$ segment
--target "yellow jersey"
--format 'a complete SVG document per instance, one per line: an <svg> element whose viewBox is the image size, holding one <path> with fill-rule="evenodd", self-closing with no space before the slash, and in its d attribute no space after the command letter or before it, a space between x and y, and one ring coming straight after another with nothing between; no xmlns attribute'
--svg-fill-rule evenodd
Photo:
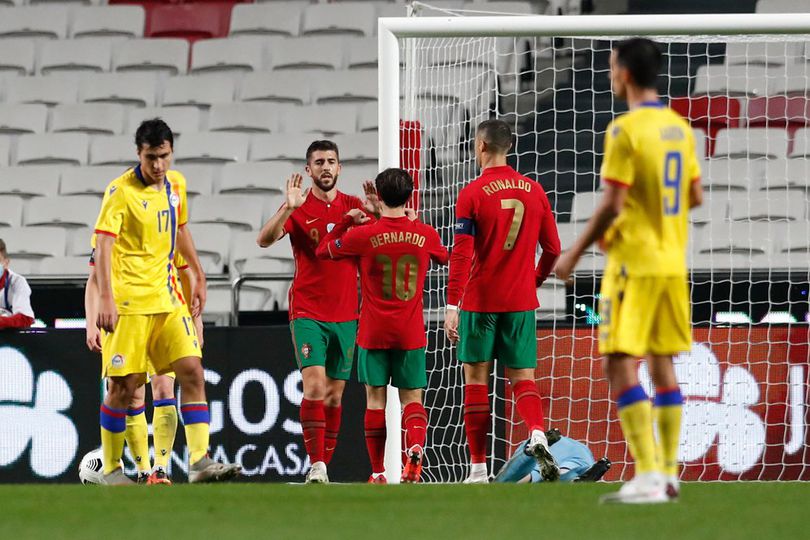
<svg viewBox="0 0 810 540"><path fill-rule="evenodd" d="M151 314L172 312L184 302L175 268L176 238L178 228L186 224L188 217L185 177L177 171L168 171L163 185L151 186L144 183L139 167L134 167L110 183L106 189L101 208L95 227L95 235L104 234L116 238L112 253L111 278L114 298L120 314Z"/></svg>
<svg viewBox="0 0 810 540"><path fill-rule="evenodd" d="M608 126L605 141L605 155L601 170L602 181L619 184L627 188L626 201L623 209L601 240L607 256L605 274L623 274L629 276L674 276L685 275L687 271L686 254L688 239L688 219L690 182L700 180L700 168L696 154L694 137L690 125L680 115L658 102L644 104L616 119Z"/></svg>

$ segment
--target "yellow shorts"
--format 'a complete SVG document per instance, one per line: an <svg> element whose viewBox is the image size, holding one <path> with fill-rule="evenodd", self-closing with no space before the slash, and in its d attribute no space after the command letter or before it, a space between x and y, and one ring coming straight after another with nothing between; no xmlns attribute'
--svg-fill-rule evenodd
<svg viewBox="0 0 810 540"><path fill-rule="evenodd" d="M620 353L638 357L649 355L672 355L691 349L691 315L688 283L685 277L629 277L614 275L604 275L601 286L599 308L600 321L599 328L599 350L602 355Z"/></svg>
<svg viewBox="0 0 810 540"><path fill-rule="evenodd" d="M195 327L187 308L181 307L170 313L146 315L120 315L115 332L102 334L102 352L103 376L108 377L124 376L137 373L143 374L143 383L148 375L171 373L171 363L185 357L202 357Z"/></svg>

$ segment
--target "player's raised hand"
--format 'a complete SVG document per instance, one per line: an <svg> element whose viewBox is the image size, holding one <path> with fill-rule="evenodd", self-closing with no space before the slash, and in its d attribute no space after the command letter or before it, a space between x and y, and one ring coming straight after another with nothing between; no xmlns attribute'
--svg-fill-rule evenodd
<svg viewBox="0 0 810 540"><path fill-rule="evenodd" d="M286 187L286 201L288 208L293 210L301 207L304 203L309 192L303 192L302 183L303 185L303 176L299 173L295 173L287 180Z"/></svg>
<svg viewBox="0 0 810 540"><path fill-rule="evenodd" d="M568 281L571 279L574 269L579 258L577 254L574 251L570 250L561 254L556 263L553 270L557 278L563 281Z"/></svg>
<svg viewBox="0 0 810 540"><path fill-rule="evenodd" d="M88 348L92 352L102 352L101 333L98 327L93 322L89 321L86 333L86 344Z"/></svg>
<svg viewBox="0 0 810 540"><path fill-rule="evenodd" d="M192 285L191 298L191 314L193 318L201 317L207 298L207 284L205 280L196 279Z"/></svg>
<svg viewBox="0 0 810 540"><path fill-rule="evenodd" d="M459 341L458 327L459 319L458 309L447 309L445 313L444 325L445 333L450 342L454 344Z"/></svg>
<svg viewBox="0 0 810 540"><path fill-rule="evenodd" d="M99 302L99 310L97 318L96 325L98 328L110 333L114 332L117 325L118 315L116 305L112 295L102 295Z"/></svg>
<svg viewBox="0 0 810 540"><path fill-rule="evenodd" d="M359 209L355 208L350 210L345 214L350 217L355 225L360 225L365 223L369 221L370 219L367 214L363 211Z"/></svg>
<svg viewBox="0 0 810 540"><path fill-rule="evenodd" d="M379 216L382 210L382 206L380 200L374 181L370 180L363 181L363 189L365 197L363 204L363 206L367 213Z"/></svg>

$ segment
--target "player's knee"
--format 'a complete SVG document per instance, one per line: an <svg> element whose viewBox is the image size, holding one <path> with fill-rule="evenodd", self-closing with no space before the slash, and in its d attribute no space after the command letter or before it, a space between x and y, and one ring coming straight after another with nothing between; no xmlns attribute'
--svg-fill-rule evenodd
<svg viewBox="0 0 810 540"><path fill-rule="evenodd" d="M157 400L170 399L174 398L174 378L167 376L159 376L152 379L152 389L153 399Z"/></svg>
<svg viewBox="0 0 810 540"><path fill-rule="evenodd" d="M111 379L108 388L107 396L108 402L118 408L129 406L132 401L138 387L138 381L132 377L116 377Z"/></svg>

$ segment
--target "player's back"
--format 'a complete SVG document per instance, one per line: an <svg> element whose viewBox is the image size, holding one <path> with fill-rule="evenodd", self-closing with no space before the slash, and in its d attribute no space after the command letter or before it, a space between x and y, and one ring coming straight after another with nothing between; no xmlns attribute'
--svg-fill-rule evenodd
<svg viewBox="0 0 810 540"><path fill-rule="evenodd" d="M628 189L623 210L605 235L604 242L608 255L607 273L623 272L634 276L653 275L685 275L690 183L701 176L695 150L694 137L689 125L680 115L658 103L647 103L620 117L609 126L605 144L605 156L601 173L603 181L621 184Z"/></svg>
<svg viewBox="0 0 810 540"><path fill-rule="evenodd" d="M535 277L535 263L537 244L543 234L544 225L554 231L544 231L557 237L556 228L548 199L540 184L523 176L508 166L486 168L481 176L463 189L459 196L457 218L468 217L472 219L474 242L474 257L470 278L465 289L461 307L468 311L485 312L503 312L532 310L537 308ZM547 226L549 218L553 226Z"/></svg>

